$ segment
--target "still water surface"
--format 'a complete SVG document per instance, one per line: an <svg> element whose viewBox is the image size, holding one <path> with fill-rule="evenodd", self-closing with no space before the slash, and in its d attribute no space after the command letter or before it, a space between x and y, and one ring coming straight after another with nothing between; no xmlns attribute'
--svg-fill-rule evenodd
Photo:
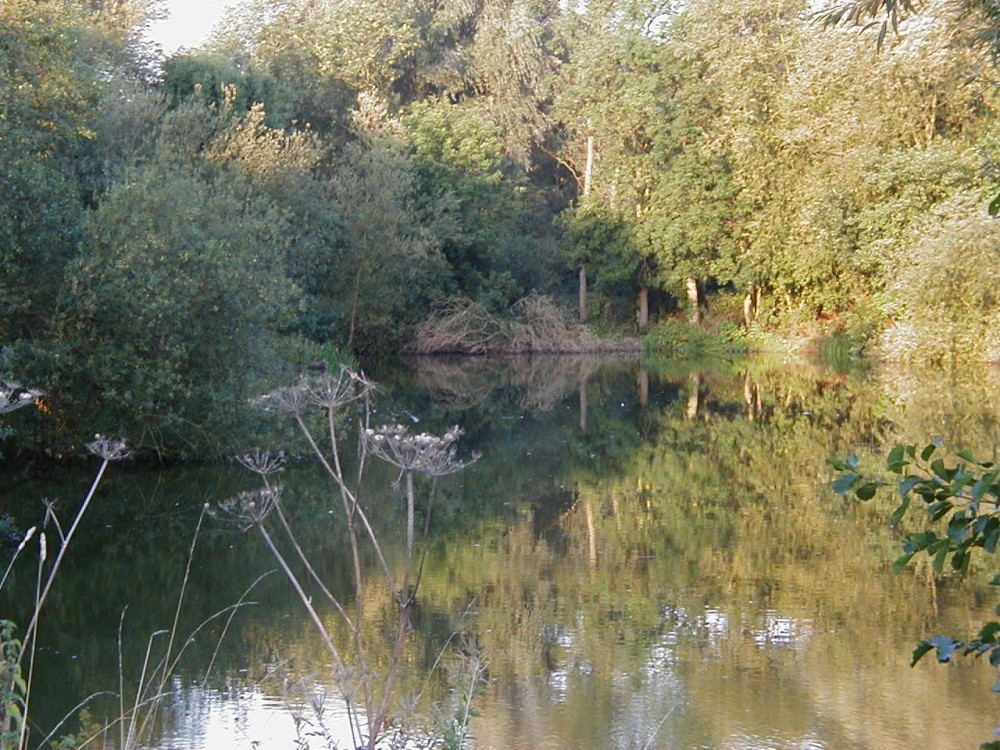
<svg viewBox="0 0 1000 750"><path fill-rule="evenodd" d="M821 749L976 748L1000 722L988 664L908 665L914 642L935 632L970 636L995 607L989 559L966 582L935 578L923 562L895 577L889 569L899 550L898 531L888 527L891 498L857 506L830 493L827 457L855 452L873 464L893 442L938 439L991 456L999 432L992 398L999 380L993 370L957 373L882 370L852 374L806 365L678 370L588 359L538 359L531 361L421 361L404 371L381 373L383 413L438 432L457 422L466 429L463 448L484 456L463 472L440 481L396 714L427 718L455 712L464 662L457 654L474 642L488 661L487 681L477 700L471 745L482 750ZM72 550L43 616L31 711L43 733L90 694L84 729L121 713L117 694L134 694L147 652L162 655L182 588L179 653L150 745L161 750L283 749L327 746L330 735L343 743L342 712L329 682L329 656L259 538L218 518L203 518L186 587L185 570L201 508L254 483L236 467L145 474L116 469L108 477L79 546ZM286 469L284 506L331 589L351 597L348 551L331 490L315 467L303 463ZM36 497L58 498L67 508L81 495L88 477L74 476L14 485L1 509L29 520ZM403 504L388 467L366 479L366 500L386 538L397 539ZM35 580L30 566L20 566L0 608L14 613ZM388 628L389 601L373 582L369 626ZM100 747L121 747L116 729ZM60 732L80 729L74 718Z"/></svg>

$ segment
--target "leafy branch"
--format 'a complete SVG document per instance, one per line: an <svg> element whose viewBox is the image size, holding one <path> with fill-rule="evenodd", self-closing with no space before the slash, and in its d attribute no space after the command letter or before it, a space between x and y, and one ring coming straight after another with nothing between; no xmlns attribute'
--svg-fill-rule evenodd
<svg viewBox="0 0 1000 750"><path fill-rule="evenodd" d="M972 554L978 549L994 555L1000 542L1000 468L995 462L978 459L968 451L959 451L953 456L942 456L939 452L942 443L936 441L921 448L911 444L897 444L886 458L886 469L891 477L869 476L863 472L856 456L829 459L829 463L840 473L831 486L842 497L851 494L863 501L871 500L883 487L894 487L900 502L891 515L891 523L897 527L915 502L923 511L930 523L944 529L930 528L903 535L903 553L893 564L894 571L900 573L915 556L923 552L931 558L934 571L941 574L947 567L962 575L968 574ZM935 635L918 643L912 655L911 667L933 650L939 663L948 663L954 655L987 656L992 666L1000 666L1000 621L986 622L977 635L966 641L942 635ZM1000 740L981 745L981 750L1000 750ZM999 574L990 582L1000 586ZM992 690L1000 693L1000 682ZM995 614L1000 615L1000 605Z"/></svg>

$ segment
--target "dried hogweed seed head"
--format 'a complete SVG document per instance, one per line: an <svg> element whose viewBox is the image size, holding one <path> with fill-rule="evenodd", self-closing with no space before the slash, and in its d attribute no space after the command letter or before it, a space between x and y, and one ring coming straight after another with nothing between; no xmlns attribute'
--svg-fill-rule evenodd
<svg viewBox="0 0 1000 750"><path fill-rule="evenodd" d="M270 487L262 488L256 490L241 492L219 503L219 509L225 513L235 518L240 524L242 529L246 530L263 522L279 501L283 490L283 485L277 484Z"/></svg>
<svg viewBox="0 0 1000 750"><path fill-rule="evenodd" d="M246 469L260 476L265 477L283 470L285 455L283 451L272 452L255 447L252 451L235 457L236 461Z"/></svg>
<svg viewBox="0 0 1000 750"><path fill-rule="evenodd" d="M0 414L10 412L25 406L36 403L44 396L44 392L35 388L26 388L15 381L0 381Z"/></svg>
<svg viewBox="0 0 1000 750"><path fill-rule="evenodd" d="M337 374L327 373L309 379L310 395L313 403L321 407L333 410L366 396L375 388L375 384L361 374L342 366Z"/></svg>
<svg viewBox="0 0 1000 750"><path fill-rule="evenodd" d="M253 405L265 411L273 411L296 414L301 414L313 403L308 385L302 380L299 384L274 390L252 401Z"/></svg>
<svg viewBox="0 0 1000 750"><path fill-rule="evenodd" d="M93 441L84 445L88 452L106 461L115 461L129 458L132 454L128 447L125 439L118 438L114 439L104 437L97 433Z"/></svg>
<svg viewBox="0 0 1000 750"><path fill-rule="evenodd" d="M463 432L458 426L454 426L441 437L427 433L409 434L407 428L400 424L382 426L376 430L370 429L365 430L365 442L374 455L404 471L417 471L431 477L444 476L461 470L478 459L479 455L474 453L468 462L457 459L455 443Z"/></svg>

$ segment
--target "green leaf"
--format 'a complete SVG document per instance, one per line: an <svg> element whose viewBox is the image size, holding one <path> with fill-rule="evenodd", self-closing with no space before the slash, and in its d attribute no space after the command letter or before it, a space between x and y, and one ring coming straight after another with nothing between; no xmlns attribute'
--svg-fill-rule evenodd
<svg viewBox="0 0 1000 750"><path fill-rule="evenodd" d="M957 544L964 542L969 535L969 520L961 512L956 514L949 521L947 529L947 535L950 540Z"/></svg>
<svg viewBox="0 0 1000 750"><path fill-rule="evenodd" d="M939 573L943 572L944 566L949 550L949 546L946 539L944 544L937 544L932 562L932 566L935 572ZM927 553L931 553L930 548Z"/></svg>
<svg viewBox="0 0 1000 750"><path fill-rule="evenodd" d="M931 469L933 473L947 482L951 482L957 473L957 469L949 469L944 463L943 459L937 459L931 463Z"/></svg>
<svg viewBox="0 0 1000 750"><path fill-rule="evenodd" d="M901 573L906 567L912 558L914 554L913 552L908 552L895 560L893 564L892 569L895 574Z"/></svg>
<svg viewBox="0 0 1000 750"><path fill-rule="evenodd" d="M910 499L908 496L904 496L902 502L893 513L890 520L893 526L898 526L901 522L910 504Z"/></svg>
<svg viewBox="0 0 1000 750"><path fill-rule="evenodd" d="M990 554L995 554L1000 540L1000 524L988 524L989 528L984 534L982 542L983 549ZM996 521L996 519L989 519L992 521Z"/></svg>
<svg viewBox="0 0 1000 750"><path fill-rule="evenodd" d="M955 653L964 647L964 643L943 635L937 635L932 637L928 641L929 645L935 649L938 661L946 664Z"/></svg>
<svg viewBox="0 0 1000 750"><path fill-rule="evenodd" d="M967 550L961 549L954 553L951 559L951 568L965 575L968 571L968 567L970 560L970 556Z"/></svg>
<svg viewBox="0 0 1000 750"><path fill-rule="evenodd" d="M1000 211L1000 194L997 194L990 202L988 206L988 211L991 216L997 216Z"/></svg>
<svg viewBox="0 0 1000 750"><path fill-rule="evenodd" d="M906 460L906 450L908 446L901 444L897 444L890 452L887 461L887 466L888 470L894 473L899 473L902 469L910 463Z"/></svg>
<svg viewBox="0 0 1000 750"><path fill-rule="evenodd" d="M933 521L939 520L954 508L954 504L947 500L940 500L928 506L927 511Z"/></svg>
<svg viewBox="0 0 1000 750"><path fill-rule="evenodd" d="M869 500L876 495L879 484L876 482L872 481L863 485L854 491L856 495L860 500L865 501Z"/></svg>
<svg viewBox="0 0 1000 750"><path fill-rule="evenodd" d="M910 475L900 481L898 489L899 495L904 498L915 486L925 481L922 477Z"/></svg>
<svg viewBox="0 0 1000 750"><path fill-rule="evenodd" d="M997 636L1000 631L1000 622L994 621L990 621L983 626L976 639L985 643L997 644Z"/></svg>
<svg viewBox="0 0 1000 750"><path fill-rule="evenodd" d="M993 466L993 463L989 461L980 461L970 450L961 450L956 452L956 455L966 461L977 465L983 468L989 468Z"/></svg>
<svg viewBox="0 0 1000 750"><path fill-rule="evenodd" d="M859 464L859 462L856 456L852 455L845 460L836 457L828 458L827 461L832 467L838 471L857 471Z"/></svg>
<svg viewBox="0 0 1000 750"><path fill-rule="evenodd" d="M841 495L846 495L857 482L861 480L861 475L856 473L846 473L838 477L832 482L831 486L834 492Z"/></svg>
<svg viewBox="0 0 1000 750"><path fill-rule="evenodd" d="M933 646L927 641L920 641L913 652L911 662L911 667L915 666L923 657L933 649Z"/></svg>
<svg viewBox="0 0 1000 750"><path fill-rule="evenodd" d="M922 461L927 461L935 451L938 446L934 442L924 447L921 452L920 456Z"/></svg>

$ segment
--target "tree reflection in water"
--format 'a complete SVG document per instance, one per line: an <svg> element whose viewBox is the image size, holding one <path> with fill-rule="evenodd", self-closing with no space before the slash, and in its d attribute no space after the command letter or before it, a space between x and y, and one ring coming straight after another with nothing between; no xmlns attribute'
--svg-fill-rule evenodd
<svg viewBox="0 0 1000 750"><path fill-rule="evenodd" d="M739 364L694 372L580 358L538 358L516 362L421 360L408 373L378 377L399 408L421 416L421 429L439 431L459 422L483 458L460 475L441 480L435 500L435 520L400 683L414 713L427 716L453 707L459 663L434 664L452 632L471 632L490 661L488 688L478 699L473 746L514 750L807 747L828 748L977 747L999 722L987 688L995 678L986 664L908 667L913 644L930 632L969 632L996 605L982 569L967 582L935 578L926 567L891 575L899 540L886 522L891 508L847 503L830 492L826 457L854 452L873 457L894 441L921 442L937 436L985 456L992 451L998 416L990 396L1000 384L992 370L954 375L878 369L871 373L843 373L802 365L768 369ZM170 616L144 579L169 590L183 545L162 529L202 500L195 482L221 494L206 478L187 473L183 492L160 496L127 520L116 497L143 495L138 477L113 487L94 524L128 524L149 558L138 561L122 538L97 535L66 583L44 636L50 653L48 684L64 685L66 696L49 696L52 713L76 696L116 684L109 618L126 601L141 615L134 629L138 641ZM181 685L179 707L163 730L163 747L209 748L207 727L227 722L237 746L277 747L256 724L259 710L287 723L288 711L320 687L305 678L322 672L323 650L279 585L264 582L256 608L238 620L217 666L225 676L206 693ZM342 531L330 522L328 496L306 466L286 476L286 503L328 578L349 598ZM205 545L189 599L214 612L266 566L262 550L221 531ZM385 495L372 522L396 525L406 506L402 495ZM372 590L366 615L375 626L392 621L392 602ZM196 676L207 653L194 650L187 674ZM389 554L398 565L405 554L403 539ZM390 470L369 487L389 485Z"/></svg>

